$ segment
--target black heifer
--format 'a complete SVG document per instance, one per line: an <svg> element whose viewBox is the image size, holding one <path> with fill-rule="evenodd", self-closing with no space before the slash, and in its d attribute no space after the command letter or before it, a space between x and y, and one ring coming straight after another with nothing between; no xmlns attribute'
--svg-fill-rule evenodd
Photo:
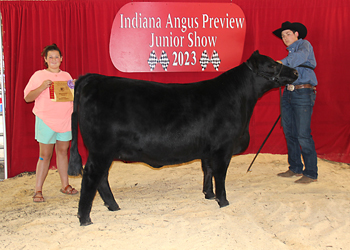
<svg viewBox="0 0 350 250"><path fill-rule="evenodd" d="M196 159L201 159L204 176L203 191L207 199L216 198L221 208L229 204L226 198L225 183L227 168L232 156L243 152L249 144L249 122L256 102L266 91L292 82L298 78L297 71L277 63L272 59L256 51L246 62L228 71L213 79L189 84L168 84L92 74L88 74L79 78L75 86L74 111L72 115L72 130L73 136L69 166L69 175L76 175L82 172L82 163L77 147L78 121L83 140L89 152L88 158L83 174L78 213L81 225L91 224L90 214L93 200L97 189L109 210L119 210L108 183L108 171L113 160L118 159L134 162L143 162L155 167L186 162ZM215 196L213 190L213 176L215 181Z"/></svg>

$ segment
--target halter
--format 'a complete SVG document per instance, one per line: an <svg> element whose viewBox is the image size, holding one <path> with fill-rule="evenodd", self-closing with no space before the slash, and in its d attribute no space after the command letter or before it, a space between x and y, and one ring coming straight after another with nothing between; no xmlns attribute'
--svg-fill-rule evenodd
<svg viewBox="0 0 350 250"><path fill-rule="evenodd" d="M270 81L278 81L282 70L283 68L283 64L281 64L281 68L278 73L274 72L276 73L272 76L271 77L266 75L265 73L261 72L256 72L257 75L262 77ZM252 68L248 63L249 62L245 62L245 63L250 70L254 73L255 73Z"/></svg>

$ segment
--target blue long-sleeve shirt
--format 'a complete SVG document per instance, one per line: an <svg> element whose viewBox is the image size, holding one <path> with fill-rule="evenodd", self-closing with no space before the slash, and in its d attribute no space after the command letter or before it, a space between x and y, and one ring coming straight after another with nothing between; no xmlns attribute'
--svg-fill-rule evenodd
<svg viewBox="0 0 350 250"><path fill-rule="evenodd" d="M317 81L316 75L312 69L304 67L299 66L302 65L308 66L314 68L316 67L316 61L312 45L308 40L299 39L289 46L287 49L289 53L287 57L280 61L285 65L294 68L298 71L299 75L298 79L292 85L306 84L308 83L314 86L316 86L318 82Z"/></svg>

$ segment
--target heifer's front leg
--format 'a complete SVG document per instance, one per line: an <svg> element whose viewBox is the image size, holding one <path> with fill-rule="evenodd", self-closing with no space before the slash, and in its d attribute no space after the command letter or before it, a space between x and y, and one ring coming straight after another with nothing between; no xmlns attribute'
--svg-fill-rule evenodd
<svg viewBox="0 0 350 250"><path fill-rule="evenodd" d="M202 159L202 168L204 176L203 183L203 193L205 194L205 198L208 199L214 199L215 197L213 190L213 184L212 179L213 177L212 172L213 172L210 166L210 164L209 160L205 159Z"/></svg>
<svg viewBox="0 0 350 250"><path fill-rule="evenodd" d="M105 205L110 211L114 211L121 210L116 202L110 187L108 180L108 171L102 179L98 188L98 191L105 204Z"/></svg>
<svg viewBox="0 0 350 250"><path fill-rule="evenodd" d="M226 197L225 182L227 170L231 157L227 157L223 156L221 157L219 156L223 154L219 154L212 160L213 166L213 174L215 182L215 189L216 199L220 207L223 207L229 205L229 203Z"/></svg>
<svg viewBox="0 0 350 250"><path fill-rule="evenodd" d="M107 173L110 166L113 160L107 160L100 157L94 157L90 154L83 172L83 176L82 181L80 197L78 212L78 217L80 221L80 225L84 226L92 224L90 217L91 207L92 209L92 203L97 191L98 186L99 186L102 179Z"/></svg>
<svg viewBox="0 0 350 250"><path fill-rule="evenodd" d="M229 205L229 203L226 197L225 183L227 168L226 166L225 172L222 168L219 172L214 173L215 185L215 187L216 199L220 207L224 207L228 205Z"/></svg>

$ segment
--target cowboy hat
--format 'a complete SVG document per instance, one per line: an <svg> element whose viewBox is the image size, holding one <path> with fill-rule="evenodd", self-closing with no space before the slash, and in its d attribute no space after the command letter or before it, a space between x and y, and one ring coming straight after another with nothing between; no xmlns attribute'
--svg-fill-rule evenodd
<svg viewBox="0 0 350 250"><path fill-rule="evenodd" d="M287 21L283 23L282 24L281 28L277 29L278 30L273 31L273 34L280 38L282 38L281 33L283 32L281 31L288 30L296 31L299 33L299 37L297 38L301 38L303 39L306 37L307 33L307 29L303 24L296 22L292 23L288 21Z"/></svg>

